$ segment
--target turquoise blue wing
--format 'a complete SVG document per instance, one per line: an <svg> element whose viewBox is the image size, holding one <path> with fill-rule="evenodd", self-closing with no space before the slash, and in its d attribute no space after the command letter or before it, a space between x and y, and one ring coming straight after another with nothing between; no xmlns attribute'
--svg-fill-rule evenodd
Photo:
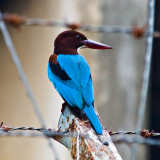
<svg viewBox="0 0 160 160"><path fill-rule="evenodd" d="M57 75L55 74L53 69L52 68L53 66L50 62L48 65L48 76L50 80L53 84L56 89L61 96L69 105L73 107L76 106L80 108L81 109L83 109L84 103L82 96L81 88L78 87L71 78L67 78L69 77L66 73L64 74L65 71L61 69L61 71L60 69ZM54 70L57 66L59 69L59 66L55 65L54 66ZM65 76L61 77L62 75L62 71Z"/></svg>
<svg viewBox="0 0 160 160"><path fill-rule="evenodd" d="M89 66L87 62L82 56L78 55L59 55L57 59L58 64L50 63L49 62L48 69L48 75L50 80L53 84L56 89L61 96L70 106L75 107L75 106L79 108L85 112L89 119L95 130L97 134L102 134L102 127L96 114L94 110L93 104L94 100L93 91L93 87L91 75Z"/></svg>

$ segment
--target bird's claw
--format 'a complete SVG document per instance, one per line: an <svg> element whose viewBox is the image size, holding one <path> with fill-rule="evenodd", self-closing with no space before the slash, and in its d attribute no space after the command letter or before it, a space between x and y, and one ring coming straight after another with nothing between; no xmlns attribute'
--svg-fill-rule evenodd
<svg viewBox="0 0 160 160"><path fill-rule="evenodd" d="M100 142L104 145L109 146L109 143L104 136L100 135L98 135L98 138Z"/></svg>
<svg viewBox="0 0 160 160"><path fill-rule="evenodd" d="M69 104L66 102L65 101L62 105L61 113L62 112L63 113L65 109L65 107Z"/></svg>

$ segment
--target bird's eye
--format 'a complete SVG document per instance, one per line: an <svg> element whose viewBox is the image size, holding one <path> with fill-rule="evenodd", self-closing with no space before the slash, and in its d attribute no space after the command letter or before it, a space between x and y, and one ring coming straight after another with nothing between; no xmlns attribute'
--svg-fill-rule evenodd
<svg viewBox="0 0 160 160"><path fill-rule="evenodd" d="M76 39L77 38L81 40L81 36L80 35L76 35Z"/></svg>

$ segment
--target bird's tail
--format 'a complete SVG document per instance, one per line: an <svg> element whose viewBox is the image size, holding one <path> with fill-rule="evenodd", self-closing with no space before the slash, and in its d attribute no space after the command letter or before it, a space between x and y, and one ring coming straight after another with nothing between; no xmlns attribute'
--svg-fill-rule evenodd
<svg viewBox="0 0 160 160"><path fill-rule="evenodd" d="M86 105L84 109L84 113L85 112L93 127L97 134L102 135L102 127L100 122L97 116L93 107L94 106L88 106Z"/></svg>

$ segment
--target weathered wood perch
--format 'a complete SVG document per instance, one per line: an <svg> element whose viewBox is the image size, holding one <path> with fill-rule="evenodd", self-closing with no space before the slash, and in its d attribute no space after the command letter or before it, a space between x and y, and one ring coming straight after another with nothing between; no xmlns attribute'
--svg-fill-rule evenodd
<svg viewBox="0 0 160 160"><path fill-rule="evenodd" d="M63 136L61 135L53 137L56 140L62 144L67 147L70 152L73 159L74 160L122 160L122 159L113 143L109 134L102 123L100 119L103 129L103 135L97 135L93 129L92 128L89 121L87 120L77 118L73 113L68 106L66 106L63 113L61 114L58 125L58 130L62 132L67 131L68 131L74 134L70 134ZM80 136L83 135L85 136Z"/></svg>

